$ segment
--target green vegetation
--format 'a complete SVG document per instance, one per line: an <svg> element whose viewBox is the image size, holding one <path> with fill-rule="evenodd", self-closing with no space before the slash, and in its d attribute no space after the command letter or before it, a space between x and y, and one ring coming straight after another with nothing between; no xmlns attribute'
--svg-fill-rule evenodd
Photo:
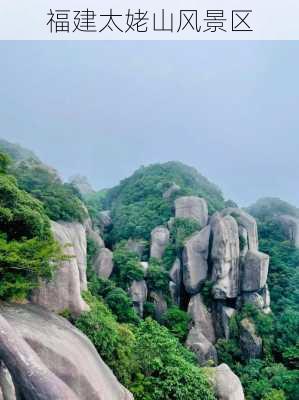
<svg viewBox="0 0 299 400"><path fill-rule="evenodd" d="M0 152L0 299L25 299L33 288L37 287L40 278L50 278L53 270L57 262L63 258L62 253L58 245L54 240L50 231L50 222L44 211L42 204L27 193L19 188L15 178L7 174L7 168L9 164L9 159Z"/></svg>
<svg viewBox="0 0 299 400"><path fill-rule="evenodd" d="M178 338L180 342L184 343L187 337L189 331L188 326L191 320L191 318L187 313L176 306L171 306L167 311L162 318L162 324L166 326L173 335Z"/></svg>
<svg viewBox="0 0 299 400"><path fill-rule="evenodd" d="M55 171L50 169L42 164L34 161L23 161L13 166L12 173L16 176L19 187L28 192L43 203L46 213L51 220L57 220L74 221L72 220L82 221L87 216L79 198L80 196L76 189L70 184L62 182Z"/></svg>
<svg viewBox="0 0 299 400"><path fill-rule="evenodd" d="M139 260L138 256L134 253L129 251L126 246L126 242L120 242L115 248L113 253L114 269L112 278L118 286L126 290L127 290L133 281L134 280L142 280L144 277L144 272Z"/></svg>
<svg viewBox="0 0 299 400"><path fill-rule="evenodd" d="M174 398L181 400L196 400L200 399L209 400L214 399L208 380L203 371L195 365L194 356L187 350L171 335L167 329L162 327L156 322L150 319L140 322L137 326L121 324L117 322L113 314L101 300L97 299L87 292L84 297L91 307L91 311L83 314L74 322L76 326L89 337L104 360L112 369L120 381L131 390L137 400L170 400Z"/></svg>
<svg viewBox="0 0 299 400"><path fill-rule="evenodd" d="M134 238L141 238L148 240L152 229L166 222L171 216L174 196L191 195L197 195L205 198L208 202L211 213L224 207L224 201L220 190L201 175L194 169L178 162L167 162L169 163L151 165L147 167L142 167L135 172L132 176L124 180L116 187L108 191L106 201L107 208L111 209L114 223L110 238L111 242L117 242L123 239ZM180 186L181 190L169 199L164 199L163 194L174 182Z"/></svg>

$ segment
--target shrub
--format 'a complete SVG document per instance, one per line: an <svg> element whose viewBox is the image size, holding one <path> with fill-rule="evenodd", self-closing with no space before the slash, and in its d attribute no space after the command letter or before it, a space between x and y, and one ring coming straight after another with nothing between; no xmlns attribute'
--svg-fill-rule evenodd
<svg viewBox="0 0 299 400"><path fill-rule="evenodd" d="M168 328L170 332L182 342L184 343L187 337L188 333L188 326L191 318L186 312L181 310L177 306L173 306L168 309L162 318L162 324Z"/></svg>
<svg viewBox="0 0 299 400"><path fill-rule="evenodd" d="M134 346L134 350L142 375L139 376L139 381L130 387L134 395L136 400L142 400L146 399L155 400L169 400L173 399L182 400L196 400L201 399L210 400L215 399L207 378L202 369L198 368L194 363L194 355L182 346L177 339L172 336L166 328L161 326L156 322L150 319L146 319L138 327L135 331L136 340ZM142 386L142 393L135 389L136 385L140 389Z"/></svg>

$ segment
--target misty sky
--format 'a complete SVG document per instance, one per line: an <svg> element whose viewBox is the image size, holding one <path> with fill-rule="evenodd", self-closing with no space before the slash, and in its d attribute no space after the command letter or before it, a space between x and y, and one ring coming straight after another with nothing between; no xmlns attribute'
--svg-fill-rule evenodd
<svg viewBox="0 0 299 400"><path fill-rule="evenodd" d="M95 188L110 187L142 165L176 159L193 166L221 187L226 198L231 198L243 206L251 203L261 196L278 196L299 206L299 42L185 42L0 42L0 137L16 142L35 151L42 160L58 169L64 178L77 173L87 176Z"/></svg>

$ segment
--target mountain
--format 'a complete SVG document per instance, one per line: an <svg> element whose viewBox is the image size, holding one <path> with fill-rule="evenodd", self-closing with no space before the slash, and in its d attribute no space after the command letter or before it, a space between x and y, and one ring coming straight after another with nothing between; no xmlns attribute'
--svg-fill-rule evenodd
<svg viewBox="0 0 299 400"><path fill-rule="evenodd" d="M298 347L299 317L298 313L299 253L297 246L297 208L278 199L262 199L246 210L239 209L232 201L225 202L220 189L194 169L179 162L171 162L143 167L112 189L83 194L72 185L63 182L39 160L17 156L10 167L0 151L0 297L2 301L0 324L0 356L3 362L0 373L10 378L8 386L0 379L3 397L8 389L13 393L18 392L24 400L41 400L40 393L47 393L44 398L55 400L59 391L63 399L102 400L109 398L124 400L170 400L225 400L298 400Z"/></svg>

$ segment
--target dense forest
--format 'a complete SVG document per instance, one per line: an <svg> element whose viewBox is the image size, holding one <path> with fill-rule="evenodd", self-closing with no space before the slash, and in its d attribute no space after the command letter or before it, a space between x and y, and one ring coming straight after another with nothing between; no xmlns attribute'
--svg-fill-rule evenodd
<svg viewBox="0 0 299 400"><path fill-rule="evenodd" d="M100 276L93 266L100 252L99 245L92 235L87 236L87 270L88 288L82 296L91 309L78 316L66 308L61 314L88 336L103 359L112 370L120 382L133 393L135 400L199 400L215 400L212 382L213 361L199 366L195 354L185 346L191 321L187 308L187 295L182 289L177 302L171 292L169 274L176 260L181 258L186 241L203 228L197 219L174 217L174 201L183 196L195 196L205 199L208 205L209 218L228 207L238 208L232 200L225 201L220 189L192 168L178 162L171 162L143 167L111 189L84 192L76 180L66 183L61 180L55 170L45 165L31 152L0 140L0 299L7 301L21 301L30 298L31 292L44 280L50 280L61 262L69 258L53 237L50 220L84 223L88 218L94 230L100 234L108 251L112 253L113 270L108 277ZM299 251L278 219L285 214L299 219L299 210L282 200L269 198L260 200L246 210L257 220L259 239L259 249L270 256L268 282L271 298L271 312L266 314L253 304L241 305L229 324L230 338L219 338L216 344L218 363L225 362L241 380L247 400L299 400L299 314L298 310L299 292ZM243 319L252 320L263 345L259 357L244 357L240 344L240 332ZM150 257L151 235L153 230L160 226L168 226L169 239L161 258ZM134 282L144 282L149 293L140 313L130 292ZM200 291L207 310L211 308L211 281L207 280Z"/></svg>

